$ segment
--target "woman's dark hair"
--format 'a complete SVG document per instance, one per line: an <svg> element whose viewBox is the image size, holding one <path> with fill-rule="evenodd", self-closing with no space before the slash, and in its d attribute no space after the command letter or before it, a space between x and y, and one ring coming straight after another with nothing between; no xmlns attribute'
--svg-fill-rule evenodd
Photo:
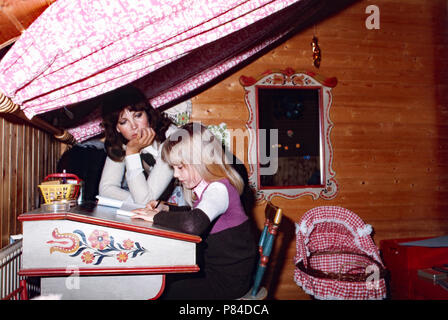
<svg viewBox="0 0 448 320"><path fill-rule="evenodd" d="M107 154L113 161L122 161L125 155L125 151L123 147L128 141L116 129L119 116L122 110L127 108L131 111L145 111L148 117L149 126L154 129L156 135L155 140L161 143L166 139L166 132L172 122L168 117L152 107L143 93L137 88L131 85L128 85L117 89L105 95L102 101L102 123L105 133L105 146Z"/></svg>

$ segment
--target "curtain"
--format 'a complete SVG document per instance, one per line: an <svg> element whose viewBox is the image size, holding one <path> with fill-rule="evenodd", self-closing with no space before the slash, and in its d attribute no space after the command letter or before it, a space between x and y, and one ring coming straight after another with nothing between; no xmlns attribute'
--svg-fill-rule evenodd
<svg viewBox="0 0 448 320"><path fill-rule="evenodd" d="M21 36L0 62L0 92L17 104L28 118L92 98L132 82L142 89L155 107L160 107L198 89L288 36L310 21L319 12L328 8L329 1L309 0L198 0L58 0L49 7ZM69 130L78 142L100 133L98 112L90 115L84 123Z"/></svg>

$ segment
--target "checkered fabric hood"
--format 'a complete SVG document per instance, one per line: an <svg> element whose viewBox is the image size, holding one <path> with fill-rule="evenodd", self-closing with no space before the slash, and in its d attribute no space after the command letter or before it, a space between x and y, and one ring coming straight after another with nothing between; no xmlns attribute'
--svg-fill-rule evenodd
<svg viewBox="0 0 448 320"><path fill-rule="evenodd" d="M321 206L308 211L296 225L296 249L295 264L302 262L304 267L318 270L324 273L341 274L372 272L377 264L372 263L372 260L377 262L379 266L384 267L381 260L378 249L371 238L372 227L364 222L354 213L344 208L332 206ZM375 278L375 272L368 281L359 282L320 278L296 268L294 277L297 284L303 288L306 292L318 299L380 299L385 298L386 290L384 279Z"/></svg>

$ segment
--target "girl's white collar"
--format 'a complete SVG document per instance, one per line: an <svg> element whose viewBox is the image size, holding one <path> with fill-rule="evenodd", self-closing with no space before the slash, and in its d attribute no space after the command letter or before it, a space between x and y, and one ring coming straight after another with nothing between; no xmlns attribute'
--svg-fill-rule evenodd
<svg viewBox="0 0 448 320"><path fill-rule="evenodd" d="M208 186L209 182L208 184L204 179L202 179L197 186L193 188L193 192L195 193L198 198L199 199L207 186Z"/></svg>

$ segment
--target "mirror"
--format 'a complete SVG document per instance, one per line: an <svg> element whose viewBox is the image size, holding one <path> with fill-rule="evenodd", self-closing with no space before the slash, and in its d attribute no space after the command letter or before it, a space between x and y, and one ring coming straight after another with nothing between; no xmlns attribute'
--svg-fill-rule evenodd
<svg viewBox="0 0 448 320"><path fill-rule="evenodd" d="M249 133L248 156L250 185L256 190L257 200L269 200L275 196L291 199L309 195L316 199L320 197L324 199L331 199L336 196L338 188L334 172L331 167L333 156L330 138L330 132L333 125L329 117L329 113L332 100L331 89L337 85L337 78L324 78L311 72L295 72L292 68L280 71L267 71L258 79L241 75L240 82L245 90L245 101L249 111L249 118L246 124Z"/></svg>

